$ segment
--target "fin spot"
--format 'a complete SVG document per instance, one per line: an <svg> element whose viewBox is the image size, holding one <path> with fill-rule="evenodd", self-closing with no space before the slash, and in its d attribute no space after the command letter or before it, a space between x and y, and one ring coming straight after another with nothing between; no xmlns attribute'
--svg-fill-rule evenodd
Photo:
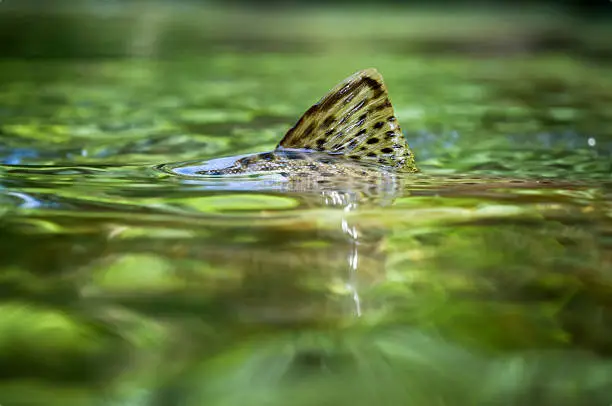
<svg viewBox="0 0 612 406"><path fill-rule="evenodd" d="M393 151L393 149L388 147L384 148L383 149L382 147L381 152L386 154L394 152Z"/></svg>
<svg viewBox="0 0 612 406"><path fill-rule="evenodd" d="M315 128L315 126L314 122L308 126L304 132L304 136L307 137L311 135Z"/></svg>
<svg viewBox="0 0 612 406"><path fill-rule="evenodd" d="M362 129L357 133L356 133L355 137L359 137L364 135L366 133L366 129Z"/></svg>
<svg viewBox="0 0 612 406"><path fill-rule="evenodd" d="M386 134L385 138L388 140L396 136L396 133L392 131L388 131L384 134Z"/></svg>
<svg viewBox="0 0 612 406"><path fill-rule="evenodd" d="M273 160L274 156L271 152L267 152L259 155L260 160L269 161Z"/></svg>
<svg viewBox="0 0 612 406"><path fill-rule="evenodd" d="M322 138L320 138L316 140L316 143L318 147L322 147L325 144L326 140Z"/></svg>
<svg viewBox="0 0 612 406"><path fill-rule="evenodd" d="M383 127L384 126L384 122L380 121L378 122L376 122L373 126L374 129L379 129Z"/></svg>
<svg viewBox="0 0 612 406"><path fill-rule="evenodd" d="M368 86L374 90L376 90L381 89L382 85L380 82L369 77L364 77L363 80Z"/></svg>
<svg viewBox="0 0 612 406"><path fill-rule="evenodd" d="M295 151L285 151L283 156L290 160L293 160L304 159L304 154L303 152ZM309 149L307 145L303 148Z"/></svg>
<svg viewBox="0 0 612 406"><path fill-rule="evenodd" d="M391 104L389 100L388 99L373 108L377 111L383 110L383 109L391 107Z"/></svg>
<svg viewBox="0 0 612 406"><path fill-rule="evenodd" d="M379 142L379 139L375 137L371 137L373 138L368 139L366 143L372 145L370 144L375 144Z"/></svg>
<svg viewBox="0 0 612 406"><path fill-rule="evenodd" d="M356 111L354 112L361 110L365 105L368 100L367 98L366 98L361 101L354 107L353 111Z"/></svg>
<svg viewBox="0 0 612 406"><path fill-rule="evenodd" d="M388 118L388 122L392 122L396 121L396 117L394 116L392 116Z"/></svg>
<svg viewBox="0 0 612 406"><path fill-rule="evenodd" d="M359 142L359 140L355 138L348 143L347 148L354 149L354 148Z"/></svg>
<svg viewBox="0 0 612 406"><path fill-rule="evenodd" d="M372 157L372 158L377 156L377 154L373 152L369 152L367 155L368 157Z"/></svg>
<svg viewBox="0 0 612 406"><path fill-rule="evenodd" d="M239 160L239 161L236 162L242 167L245 167L250 165L256 162L257 158L254 156L250 156Z"/></svg>
<svg viewBox="0 0 612 406"><path fill-rule="evenodd" d="M330 127L332 125L335 120L335 119L334 115L328 115L323 121L320 126L321 129L325 129Z"/></svg>

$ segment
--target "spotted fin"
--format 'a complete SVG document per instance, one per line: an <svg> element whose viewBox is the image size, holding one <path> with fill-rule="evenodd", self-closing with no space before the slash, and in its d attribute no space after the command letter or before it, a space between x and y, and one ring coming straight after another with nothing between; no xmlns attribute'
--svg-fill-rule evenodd
<svg viewBox="0 0 612 406"><path fill-rule="evenodd" d="M335 155L343 155L351 159L379 164L412 173L417 171L413 155L403 135L388 96L387 89L379 72L372 68L357 72L338 85L317 103L311 107L287 133L276 149L304 149L324 152Z"/></svg>

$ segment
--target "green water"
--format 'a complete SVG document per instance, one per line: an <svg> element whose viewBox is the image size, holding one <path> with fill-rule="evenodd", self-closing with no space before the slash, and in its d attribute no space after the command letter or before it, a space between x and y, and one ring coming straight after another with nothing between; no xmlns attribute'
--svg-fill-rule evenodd
<svg viewBox="0 0 612 406"><path fill-rule="evenodd" d="M218 50L158 59L41 59L0 61L0 269L0 405L575 405L608 405L612 400L612 180L612 78L607 67L554 52L487 57L453 53L432 55L388 49L364 52L306 47L288 52ZM346 208L313 195L262 187L257 181L189 180L158 169L158 165L270 150L305 109L345 76L373 65L384 75L396 113L423 173L406 179L400 194Z"/></svg>

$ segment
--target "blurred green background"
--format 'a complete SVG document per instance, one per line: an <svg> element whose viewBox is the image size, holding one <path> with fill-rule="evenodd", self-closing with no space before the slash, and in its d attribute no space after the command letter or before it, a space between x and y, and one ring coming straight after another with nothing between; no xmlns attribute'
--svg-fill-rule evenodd
<svg viewBox="0 0 612 406"><path fill-rule="evenodd" d="M352 49L354 40L361 46L392 47L399 50L417 49L428 52L460 50L502 53L546 50L569 52L573 54L609 57L611 48L607 28L610 17L610 4L606 1L493 1L483 2L461 1L323 1L180 1L24 0L4 0L0 5L0 48L4 57L52 57L165 56L231 48L241 51L295 51L296 46L310 46L315 50L324 45Z"/></svg>
<svg viewBox="0 0 612 406"><path fill-rule="evenodd" d="M203 405L602 405L611 403L612 305L612 89L609 2L370 2L30 1L2 0L0 12L0 406ZM266 188L255 181L190 180L159 169L162 163L181 168L214 157L271 149L305 109L345 76L372 65L384 75L399 121L424 173L409 179L389 206L377 199L352 212L325 204L317 195ZM359 231L357 240L346 235L349 227Z"/></svg>

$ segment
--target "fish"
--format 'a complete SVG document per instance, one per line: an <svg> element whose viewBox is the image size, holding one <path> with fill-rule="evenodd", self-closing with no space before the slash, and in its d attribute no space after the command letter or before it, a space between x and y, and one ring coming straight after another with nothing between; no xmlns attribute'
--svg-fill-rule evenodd
<svg viewBox="0 0 612 406"><path fill-rule="evenodd" d="M376 68L368 68L355 73L338 84L316 103L310 107L286 133L274 150L243 155L218 158L204 161L163 164L157 167L167 173L201 182L210 181L206 185L207 190L237 191L262 191L289 192L322 196L325 205L346 205L352 203L372 201L385 205L406 194L423 193L418 191L420 185L433 183L441 186L431 193L456 192L457 188L470 192L500 188L537 188L559 186L554 182L543 180L498 178L494 176L481 176L476 179L462 176L446 179L429 178L417 167L414 154L401 128L382 76Z"/></svg>
<svg viewBox="0 0 612 406"><path fill-rule="evenodd" d="M202 165L165 167L175 174L193 177L237 177L255 175L289 184L292 191L300 191L349 189L353 190L359 185L369 188L371 192L392 187L394 175L419 172L415 162L415 157L401 129L382 76L375 68L368 68L355 73L338 84L302 115L294 126L289 129L273 151L213 159Z"/></svg>

